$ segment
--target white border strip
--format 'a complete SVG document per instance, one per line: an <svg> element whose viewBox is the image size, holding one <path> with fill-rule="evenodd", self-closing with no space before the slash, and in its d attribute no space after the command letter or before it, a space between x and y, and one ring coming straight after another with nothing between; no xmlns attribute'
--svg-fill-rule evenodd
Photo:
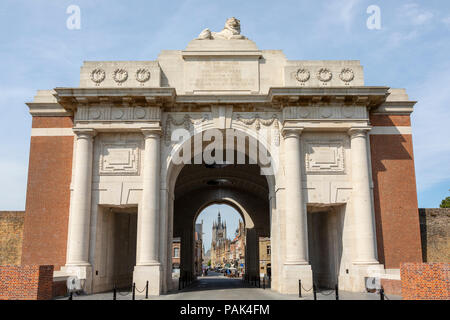
<svg viewBox="0 0 450 320"><path fill-rule="evenodd" d="M405 135L412 134L412 128L409 126L373 126L369 133L372 135ZM31 136L74 136L72 128L32 128L31 132Z"/></svg>
<svg viewBox="0 0 450 320"><path fill-rule="evenodd" d="M74 132L73 132L72 128L32 128L31 132L31 136L74 136Z"/></svg>
<svg viewBox="0 0 450 320"><path fill-rule="evenodd" d="M392 126L373 126L369 133L371 134L369 135L408 135L412 134L412 128L409 126L396 126L398 127Z"/></svg>

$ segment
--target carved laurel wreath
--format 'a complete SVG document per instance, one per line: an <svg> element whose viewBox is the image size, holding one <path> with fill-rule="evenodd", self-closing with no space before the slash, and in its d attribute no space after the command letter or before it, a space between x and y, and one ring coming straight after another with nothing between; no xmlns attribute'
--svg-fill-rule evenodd
<svg viewBox="0 0 450 320"><path fill-rule="evenodd" d="M310 73L307 69L301 68L299 68L295 76L298 81L303 83L309 80L310 78Z"/></svg>
<svg viewBox="0 0 450 320"><path fill-rule="evenodd" d="M274 114L271 119L263 119L258 115L257 115L253 118L250 119L242 118L240 114L236 114L236 120L237 120L248 126L255 124L255 128L258 132L259 131L261 127L261 125L267 126L271 126L273 123L275 128L279 131L279 121L277 115ZM274 137L275 145L279 146L280 141L279 134L278 134Z"/></svg>
<svg viewBox="0 0 450 320"><path fill-rule="evenodd" d="M136 73L136 80L142 83L143 83L149 80L151 75L149 71L150 70L148 70L144 68L140 68L142 69L138 69Z"/></svg>
<svg viewBox="0 0 450 320"><path fill-rule="evenodd" d="M189 115L185 115L182 120L178 121L177 121L169 114L166 120L164 130L164 138L166 145L170 144L171 138L171 133L172 125L175 126L184 126L184 129L189 131L191 127L191 125L196 126L210 119L208 114L204 114L201 119L197 120L195 120Z"/></svg>
<svg viewBox="0 0 450 320"><path fill-rule="evenodd" d="M354 78L354 73L352 69L348 68L343 68L339 76L342 81L347 82L351 82Z"/></svg>
<svg viewBox="0 0 450 320"><path fill-rule="evenodd" d="M263 119L258 115L251 119L242 118L240 114L239 113L236 117L237 120L245 124L246 125L251 125L255 122L255 128L256 130L260 130L261 126L261 124L265 126L271 126L274 122L275 124L275 128L279 129L279 123L277 115L273 115L271 119Z"/></svg>
<svg viewBox="0 0 450 320"><path fill-rule="evenodd" d="M329 69L325 68L320 68L317 74L318 79L323 82L327 82L331 80L332 78L332 73Z"/></svg>
<svg viewBox="0 0 450 320"><path fill-rule="evenodd" d="M90 76L91 80L98 85L103 81L105 80L106 74L104 70L99 68L95 68L97 69L92 70Z"/></svg>
<svg viewBox="0 0 450 320"><path fill-rule="evenodd" d="M114 81L120 84L124 82L128 79L128 72L124 69L119 69L121 68L114 70L113 77Z"/></svg>

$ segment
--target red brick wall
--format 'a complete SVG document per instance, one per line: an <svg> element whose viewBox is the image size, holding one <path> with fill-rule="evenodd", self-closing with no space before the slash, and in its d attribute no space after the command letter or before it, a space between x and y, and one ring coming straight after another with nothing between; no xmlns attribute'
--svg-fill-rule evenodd
<svg viewBox="0 0 450 320"><path fill-rule="evenodd" d="M67 285L66 281L56 281L58 282L53 282L53 297L67 296Z"/></svg>
<svg viewBox="0 0 450 320"><path fill-rule="evenodd" d="M73 126L73 121L71 117L33 117L32 122L32 128L72 128Z"/></svg>
<svg viewBox="0 0 450 320"><path fill-rule="evenodd" d="M406 300L450 300L450 264L446 263L406 263L401 265L402 298Z"/></svg>
<svg viewBox="0 0 450 320"><path fill-rule="evenodd" d="M0 266L0 300L48 300L53 298L53 266L45 265L24 265L20 266Z"/></svg>
<svg viewBox="0 0 450 320"><path fill-rule="evenodd" d="M389 295L389 294L401 296L401 280L387 279L381 279L381 285L385 293Z"/></svg>
<svg viewBox="0 0 450 320"><path fill-rule="evenodd" d="M22 264L54 265L56 271L65 264L67 240L70 197L70 187L72 167L73 145L73 136L37 136L31 138L29 166L23 242L22 255ZM70 117L50 118L40 117L33 117L33 126L40 126L44 125L56 127L64 127L69 125L72 121Z"/></svg>
<svg viewBox="0 0 450 320"><path fill-rule="evenodd" d="M372 171L374 186L374 201L377 237L378 255L380 262L384 264L386 268L399 268L401 262L422 262L421 243L416 187L412 139L411 135L399 135L371 135L370 140ZM371 116L371 125L393 126L393 124L409 124L409 116Z"/></svg>
<svg viewBox="0 0 450 320"><path fill-rule="evenodd" d="M411 126L410 116L404 115L370 115L370 124L373 126Z"/></svg>

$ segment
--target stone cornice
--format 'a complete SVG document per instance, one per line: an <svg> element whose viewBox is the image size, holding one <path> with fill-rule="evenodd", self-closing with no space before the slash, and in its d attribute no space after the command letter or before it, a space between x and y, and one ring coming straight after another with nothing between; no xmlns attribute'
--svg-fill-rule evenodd
<svg viewBox="0 0 450 320"><path fill-rule="evenodd" d="M32 116L49 117L57 117L72 116L73 114L70 110L66 110L58 103L33 102L29 102L25 104L29 107L29 111Z"/></svg>
<svg viewBox="0 0 450 320"><path fill-rule="evenodd" d="M261 103L266 104L280 101L293 102L298 101L302 98L312 99L313 102L317 102L319 97L323 97L330 98L334 97L343 102L345 98L351 98L356 102L359 101L352 98L360 96L359 103L368 100L368 105L375 104L379 105L385 101L388 94L388 87L328 87L324 88L280 87L272 87L267 95L251 94L229 94L177 95L174 88L55 88L56 94L55 95L59 103L66 101L79 102L83 102L98 101L99 97L103 97L108 99L117 101L126 98L132 98L136 99L143 98L148 100L159 99L165 102L180 103L203 103L207 104L214 103Z"/></svg>
<svg viewBox="0 0 450 320"><path fill-rule="evenodd" d="M160 106L164 104L173 104L175 100L176 92L174 88L55 88L55 96L59 104L68 110L75 110L79 104L86 104L103 102L104 103L126 103L128 104L134 102L147 106Z"/></svg>
<svg viewBox="0 0 450 320"><path fill-rule="evenodd" d="M308 105L321 104L338 103L348 105L363 105L370 108L377 107L386 101L386 99L389 94L389 87L373 87L363 86L361 87L304 87L272 87L269 91L268 100L274 104L288 105Z"/></svg>
<svg viewBox="0 0 450 320"><path fill-rule="evenodd" d="M372 114L380 114L401 115L409 115L413 112L415 104L418 102L416 101L394 101L392 102L386 102L371 111Z"/></svg>

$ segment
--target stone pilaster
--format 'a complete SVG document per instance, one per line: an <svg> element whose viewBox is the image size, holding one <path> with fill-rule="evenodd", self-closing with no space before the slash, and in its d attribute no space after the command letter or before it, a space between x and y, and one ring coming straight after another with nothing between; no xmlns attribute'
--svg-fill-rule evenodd
<svg viewBox="0 0 450 320"><path fill-rule="evenodd" d="M159 257L160 205L160 155L161 157L160 144L161 130L158 128L143 128L142 130L145 140L144 162L142 199L138 214L138 232L137 255L137 260L133 275L133 279L140 291L145 287L147 281L149 281L149 293L153 295L159 295L161 287L161 265Z"/></svg>
<svg viewBox="0 0 450 320"><path fill-rule="evenodd" d="M356 264L378 264L376 257L376 253L374 227L374 222L370 189L370 181L368 156L367 147L367 133L371 128L353 128L349 130L351 142L352 187L353 191L352 196L355 229L356 235L355 248L356 256L352 263Z"/></svg>
<svg viewBox="0 0 450 320"><path fill-rule="evenodd" d="M352 279L350 288L342 287L346 290L357 291L364 291L366 287L365 281L365 277L378 277L384 273L384 266L377 262L375 230L374 226L373 207L371 195L369 166L367 140L367 134L371 127L363 127L361 128L351 128L348 132L350 136L351 144L351 152L352 194L353 218L355 234L354 243L355 253L352 261L353 266L349 276Z"/></svg>
<svg viewBox="0 0 450 320"><path fill-rule="evenodd" d="M293 293L298 292L298 280L301 279L306 288L312 286L312 271L308 261L308 253L307 214L306 205L303 198L302 181L301 141L300 136L303 129L285 127L282 132L284 139L285 165L286 207L285 211L286 231L286 255L284 265L284 282L282 289L282 293Z"/></svg>
<svg viewBox="0 0 450 320"><path fill-rule="evenodd" d="M73 183L72 205L69 220L69 232L67 254L66 265L63 269L68 273L77 276L81 279L86 279L86 283L90 284L91 272L91 265L89 261L89 244L91 209L91 195L92 173L93 151L93 138L96 133L94 129L74 129L76 144L75 164L74 168Z"/></svg>

